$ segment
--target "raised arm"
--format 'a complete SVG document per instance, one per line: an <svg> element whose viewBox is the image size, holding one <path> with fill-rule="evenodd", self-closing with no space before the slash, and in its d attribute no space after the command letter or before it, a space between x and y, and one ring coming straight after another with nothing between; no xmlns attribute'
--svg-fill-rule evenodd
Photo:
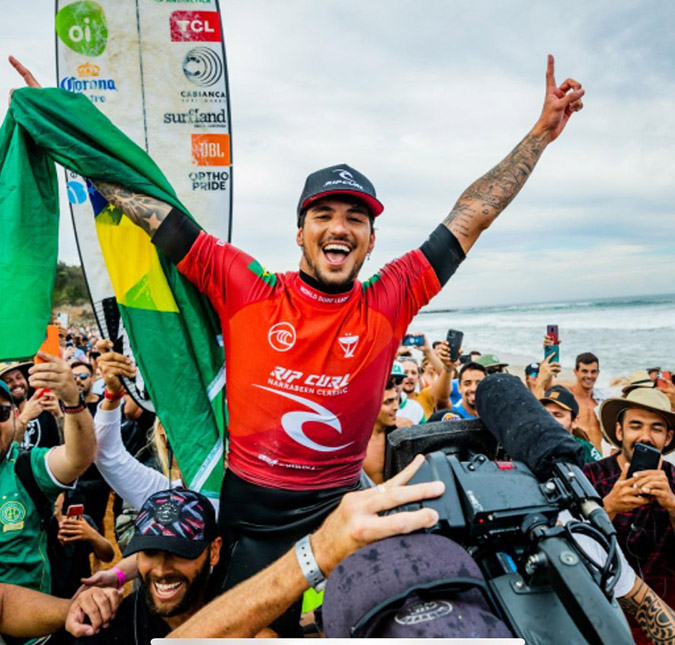
<svg viewBox="0 0 675 645"><path fill-rule="evenodd" d="M531 174L546 146L560 135L572 114L582 108L581 97L585 94L580 84L572 79L568 79L559 86L555 82L553 56L549 55L546 76L546 93L541 115L533 128L505 159L464 191L443 223L456 237L466 254L480 235L508 205L518 193Z"/></svg>
<svg viewBox="0 0 675 645"><path fill-rule="evenodd" d="M64 444L52 449L47 455L47 461L52 475L63 484L69 484L85 471L93 462L96 450L96 444L92 418L86 406L82 405L80 411L65 414L64 427ZM30 368L29 384L34 388L49 388L67 407L76 408L80 403L80 396L71 369L63 359L39 351L38 355L44 362L35 365Z"/></svg>
<svg viewBox="0 0 675 645"><path fill-rule="evenodd" d="M380 517L379 512L414 501L440 496L445 488L441 482L431 482L409 486L405 486L424 460L419 455L406 469L384 484L367 490L347 494L334 512L330 514L320 529L311 536L311 544L317 563L327 578L340 561L361 547L379 539L432 526L438 521L437 511L426 509ZM217 598L168 636L173 637L252 637L278 617L309 588L298 563L293 548L272 565Z"/></svg>

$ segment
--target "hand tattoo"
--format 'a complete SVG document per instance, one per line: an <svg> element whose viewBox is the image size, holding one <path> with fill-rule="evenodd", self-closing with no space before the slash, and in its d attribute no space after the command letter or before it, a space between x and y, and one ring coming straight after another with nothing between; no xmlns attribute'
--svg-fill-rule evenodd
<svg viewBox="0 0 675 645"><path fill-rule="evenodd" d="M470 186L460 197L450 213L443 222L456 237L468 239L487 227L510 203L530 176L547 143L545 137L529 133L504 160Z"/></svg>
<svg viewBox="0 0 675 645"><path fill-rule="evenodd" d="M618 599L619 604L625 612L635 617L645 635L656 645L668 645L675 642L675 613L645 582L641 580L637 590L633 593Z"/></svg>
<svg viewBox="0 0 675 645"><path fill-rule="evenodd" d="M171 206L157 199L141 193L135 193L120 185L97 180L94 185L104 198L120 210L150 235L154 233L171 210Z"/></svg>

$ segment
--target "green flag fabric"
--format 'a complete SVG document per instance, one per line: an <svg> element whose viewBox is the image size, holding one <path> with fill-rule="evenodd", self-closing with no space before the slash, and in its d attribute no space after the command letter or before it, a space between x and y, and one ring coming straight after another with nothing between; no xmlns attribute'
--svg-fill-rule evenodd
<svg viewBox="0 0 675 645"><path fill-rule="evenodd" d="M32 356L40 346L50 316L58 243L58 196L54 161L94 182L104 180L159 199L189 214L162 173L147 153L114 126L86 97L57 89L24 88L15 92L0 134L0 214L3 228L0 263L0 291L3 300L0 318L0 358L11 359ZM223 441L225 424L224 361L219 323L209 303L150 242L146 234L109 203L103 208L93 208L99 241L131 347L156 410L165 428L186 485L212 498L218 497L223 475Z"/></svg>

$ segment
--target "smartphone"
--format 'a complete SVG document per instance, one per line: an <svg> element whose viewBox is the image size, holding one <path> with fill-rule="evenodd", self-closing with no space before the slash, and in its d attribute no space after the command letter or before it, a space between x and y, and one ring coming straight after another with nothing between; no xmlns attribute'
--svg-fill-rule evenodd
<svg viewBox="0 0 675 645"><path fill-rule="evenodd" d="M459 355L459 351L461 347L463 339L463 332L458 330L448 329L446 337L449 346L450 352L450 360L453 362L457 362Z"/></svg>
<svg viewBox="0 0 675 645"><path fill-rule="evenodd" d="M559 344L559 329L557 324L547 325L546 335L551 338L552 342L556 345Z"/></svg>
<svg viewBox="0 0 675 645"><path fill-rule="evenodd" d="M672 372L668 371L661 371L658 376L656 383L656 387L660 389L667 389L670 384L674 383L673 378Z"/></svg>
<svg viewBox="0 0 675 645"><path fill-rule="evenodd" d="M73 504L68 507L66 514L67 517L81 518L84 513L84 504Z"/></svg>
<svg viewBox="0 0 675 645"><path fill-rule="evenodd" d="M636 442L633 455L627 477L628 479L637 472L648 470L654 470L658 469L661 456L661 452L655 448L646 444Z"/></svg>
<svg viewBox="0 0 675 645"><path fill-rule="evenodd" d="M54 356L60 356L59 333L59 325L47 325L46 337L39 349L39 351L50 354ZM34 360L36 364L44 362L36 353Z"/></svg>
<svg viewBox="0 0 675 645"><path fill-rule="evenodd" d="M416 346L420 347L424 345L424 339L422 335L408 334L404 336L402 341L402 345L407 346Z"/></svg>

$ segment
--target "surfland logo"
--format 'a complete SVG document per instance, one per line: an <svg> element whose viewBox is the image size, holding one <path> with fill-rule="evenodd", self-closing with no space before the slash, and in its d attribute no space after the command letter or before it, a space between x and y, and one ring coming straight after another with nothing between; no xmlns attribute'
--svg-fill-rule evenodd
<svg viewBox="0 0 675 645"><path fill-rule="evenodd" d="M90 57L100 56L104 51L106 47L108 36L107 20L102 7L96 2L85 0L67 5L58 12L55 19L55 26L59 39L69 48L77 53Z"/></svg>
<svg viewBox="0 0 675 645"><path fill-rule="evenodd" d="M184 124L191 125L197 128L204 127L225 127L227 124L227 117L225 108L215 112L203 111L198 108L192 108L185 112L173 113L168 112L164 113L163 120L164 124Z"/></svg>
<svg viewBox="0 0 675 645"><path fill-rule="evenodd" d="M222 76L224 67L223 62L218 53L207 47L195 47L188 52L183 61L182 68L185 77L193 84L200 87L208 87L212 86L218 82Z"/></svg>

